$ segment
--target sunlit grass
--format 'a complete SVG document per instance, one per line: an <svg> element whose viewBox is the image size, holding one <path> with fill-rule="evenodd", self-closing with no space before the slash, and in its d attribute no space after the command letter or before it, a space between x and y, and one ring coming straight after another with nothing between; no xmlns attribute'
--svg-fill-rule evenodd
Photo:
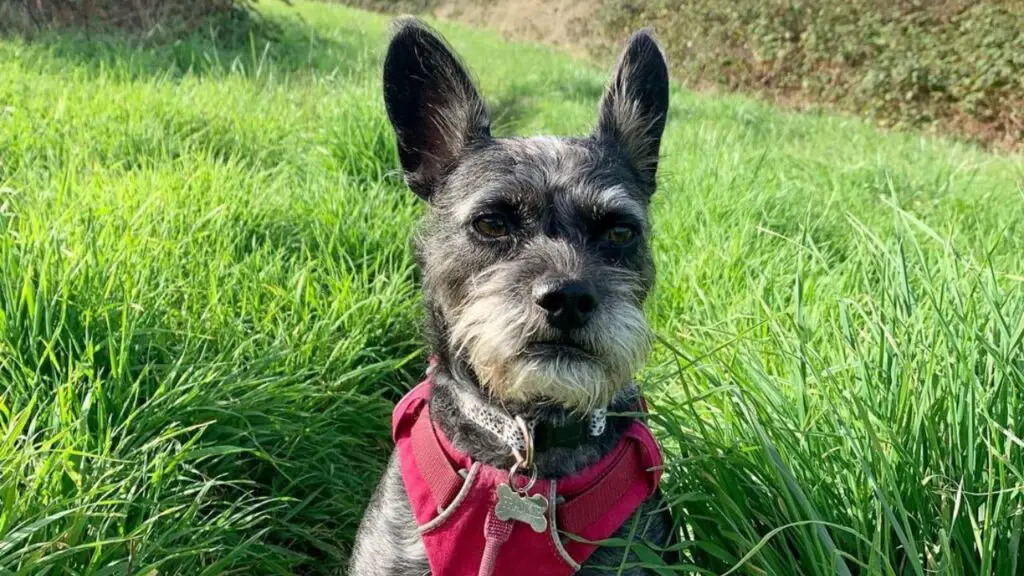
<svg viewBox="0 0 1024 576"><path fill-rule="evenodd" d="M332 5L265 6L277 33L258 26L230 36L207 34L156 49L111 39L56 37L0 43L0 574L99 574L337 573L388 450L389 406L424 369L419 304L409 240L420 206L403 187L379 94L379 63L387 20ZM783 114L739 97L711 98L675 91L655 209L659 286L648 308L662 340L643 381L669 458L665 486L681 520L685 563L711 573L789 574L1015 574L1021 571L1024 375L1024 174L1019 157L991 156L962 145L880 133L857 120ZM578 133L590 129L606 73L543 48L501 43L490 33L442 26L479 76L501 133Z"/></svg>

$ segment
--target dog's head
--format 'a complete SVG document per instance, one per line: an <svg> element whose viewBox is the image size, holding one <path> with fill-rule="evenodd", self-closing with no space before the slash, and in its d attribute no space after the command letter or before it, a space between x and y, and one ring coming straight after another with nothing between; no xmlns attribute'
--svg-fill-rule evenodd
<svg viewBox="0 0 1024 576"><path fill-rule="evenodd" d="M492 138L488 111L466 70L441 37L415 19L400 19L383 65L385 106L397 136L399 156L410 189L430 204L416 243L437 351L499 400L514 402L553 402L575 410L604 406L642 364L650 348L651 335L643 314L643 303L655 279L649 239L648 205L654 191L660 141L665 124L669 92L667 67L659 46L646 30L630 38L601 102L595 131L585 138Z"/></svg>

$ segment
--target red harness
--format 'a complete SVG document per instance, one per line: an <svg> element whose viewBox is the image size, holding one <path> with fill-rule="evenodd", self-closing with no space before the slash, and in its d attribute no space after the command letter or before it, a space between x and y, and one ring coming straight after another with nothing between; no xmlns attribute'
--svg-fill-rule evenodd
<svg viewBox="0 0 1024 576"><path fill-rule="evenodd" d="M632 422L615 448L599 461L572 476L553 480L538 479L527 494L539 494L548 500L545 529L539 533L523 522L499 519L495 512L497 488L508 483L509 472L473 461L455 448L429 418L430 377L402 398L393 413L393 435L399 455L401 474L433 575L456 576L541 574L547 576L573 575L597 547L589 543L610 537L656 489L660 480L662 459L658 445L647 427L638 420ZM573 534L578 538L562 538L559 532Z"/></svg>

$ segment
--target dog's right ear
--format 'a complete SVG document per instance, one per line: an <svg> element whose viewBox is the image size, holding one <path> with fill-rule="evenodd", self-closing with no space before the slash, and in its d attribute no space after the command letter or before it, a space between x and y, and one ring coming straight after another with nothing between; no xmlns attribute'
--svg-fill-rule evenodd
<svg viewBox="0 0 1024 576"><path fill-rule="evenodd" d="M383 77L385 106L397 137L399 156L409 188L422 198L429 200L439 180L469 144L490 137L490 119L484 102L477 91L467 71L441 37L420 21L410 16L395 20L394 33L385 58Z"/></svg>

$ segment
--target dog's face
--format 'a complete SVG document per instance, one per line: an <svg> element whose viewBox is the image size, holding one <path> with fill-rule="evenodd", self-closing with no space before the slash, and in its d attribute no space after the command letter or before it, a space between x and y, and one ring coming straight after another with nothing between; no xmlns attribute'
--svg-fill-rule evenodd
<svg viewBox="0 0 1024 576"><path fill-rule="evenodd" d="M467 369L483 388L501 400L517 402L553 402L578 411L606 404L642 364L650 347L651 335L643 314L643 303L654 279L649 238L648 205L654 190L659 147L668 105L668 73L660 48L646 31L630 39L600 106L595 132L587 138L491 138L487 109L462 65L438 36L416 20L402 19L389 48L384 69L385 105L397 136L400 159L410 188L431 204L417 241L426 300L438 345L453 362Z"/></svg>

